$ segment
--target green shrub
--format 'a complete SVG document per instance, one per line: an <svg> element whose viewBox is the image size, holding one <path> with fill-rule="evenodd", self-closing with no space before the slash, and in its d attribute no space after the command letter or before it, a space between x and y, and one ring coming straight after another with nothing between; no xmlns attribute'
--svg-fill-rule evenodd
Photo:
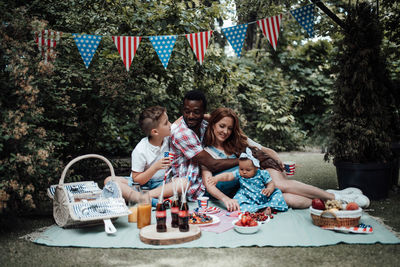
<svg viewBox="0 0 400 267"><path fill-rule="evenodd" d="M324 158L334 158L334 161L347 161L355 163L376 162L388 162L392 158L390 147L393 135L391 108L393 104L393 87L389 82L385 59L382 55L381 47L383 35L382 28L376 14L376 10L366 3L362 3L356 7L351 7L345 22L344 37L339 44L341 51L338 56L337 68L338 72L335 89L333 113L330 124L330 128L332 132L328 151Z"/></svg>

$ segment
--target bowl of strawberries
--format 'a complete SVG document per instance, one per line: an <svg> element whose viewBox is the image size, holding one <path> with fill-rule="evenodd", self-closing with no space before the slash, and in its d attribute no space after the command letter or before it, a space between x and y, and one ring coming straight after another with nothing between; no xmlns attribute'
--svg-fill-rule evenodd
<svg viewBox="0 0 400 267"><path fill-rule="evenodd" d="M252 234L256 233L259 229L260 227L260 223L258 222L250 216L249 215L245 215L243 214L239 219L232 222L233 225L235 230L240 233L243 234Z"/></svg>

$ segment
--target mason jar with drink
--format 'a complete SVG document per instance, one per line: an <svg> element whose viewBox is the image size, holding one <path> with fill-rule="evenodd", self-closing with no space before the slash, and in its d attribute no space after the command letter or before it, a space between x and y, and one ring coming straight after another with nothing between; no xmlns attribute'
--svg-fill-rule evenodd
<svg viewBox="0 0 400 267"><path fill-rule="evenodd" d="M137 228L141 229L146 226L151 224L151 210L152 208L150 196L148 190L148 188L142 188L140 194L138 207Z"/></svg>

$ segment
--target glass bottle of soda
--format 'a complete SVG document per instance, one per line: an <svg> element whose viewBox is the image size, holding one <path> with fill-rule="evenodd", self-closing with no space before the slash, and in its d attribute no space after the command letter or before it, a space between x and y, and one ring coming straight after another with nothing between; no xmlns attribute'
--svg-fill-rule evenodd
<svg viewBox="0 0 400 267"><path fill-rule="evenodd" d="M166 220L166 209L162 200L158 202L156 208L156 224L157 222L156 228L157 232L165 232L167 231Z"/></svg>
<svg viewBox="0 0 400 267"><path fill-rule="evenodd" d="M182 199L180 207L178 220L179 222L179 231L182 232L188 232L189 230L189 211L188 206L186 200L186 199L182 194Z"/></svg>
<svg viewBox="0 0 400 267"><path fill-rule="evenodd" d="M171 198L171 219L172 217L171 223L171 227L176 228L180 227L179 226L179 208L180 210L179 202L179 198L177 194L173 194L175 195Z"/></svg>

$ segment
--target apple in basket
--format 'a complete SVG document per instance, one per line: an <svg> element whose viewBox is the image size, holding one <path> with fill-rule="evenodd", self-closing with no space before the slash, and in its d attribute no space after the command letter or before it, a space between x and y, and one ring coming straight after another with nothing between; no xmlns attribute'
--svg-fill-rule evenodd
<svg viewBox="0 0 400 267"><path fill-rule="evenodd" d="M313 199L312 202L312 208L320 210L325 210L325 204L323 200L319 199L315 198L317 199Z"/></svg>
<svg viewBox="0 0 400 267"><path fill-rule="evenodd" d="M346 206L346 210L358 210L359 208L358 204L354 202L349 202Z"/></svg>

